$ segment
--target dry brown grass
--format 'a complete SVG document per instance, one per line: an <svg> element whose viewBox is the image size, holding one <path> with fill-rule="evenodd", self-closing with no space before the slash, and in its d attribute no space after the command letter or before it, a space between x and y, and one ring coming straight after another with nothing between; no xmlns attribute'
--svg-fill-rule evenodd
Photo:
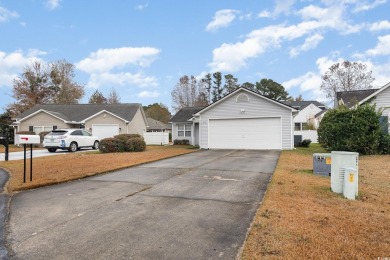
<svg viewBox="0 0 390 260"><path fill-rule="evenodd" d="M330 191L330 178L312 175L312 158L310 154L305 154L295 151L283 151L276 170L265 197L264 201L257 214L242 253L242 259L376 259L380 257L390 257L390 156L368 156L360 157L359 168L359 198L355 201L350 201Z"/></svg>
<svg viewBox="0 0 390 260"><path fill-rule="evenodd" d="M24 149L22 145L18 147L18 146L13 145L9 145L9 152L22 152ZM5 152L5 148L4 145L0 145L0 153L4 153ZM34 150L41 150L46 148L37 147L33 147ZM27 150L30 150L30 148L28 145Z"/></svg>
<svg viewBox="0 0 390 260"><path fill-rule="evenodd" d="M9 192L37 187L64 182L115 170L125 168L144 163L171 157L196 151L187 147L173 146L148 146L145 152L133 153L116 153L104 154L97 152L87 152L45 157L38 157L33 159L33 181L29 182L29 161L27 161L27 181L23 184L23 160L10 161L6 162L0 162L0 166L12 174L7 187Z"/></svg>

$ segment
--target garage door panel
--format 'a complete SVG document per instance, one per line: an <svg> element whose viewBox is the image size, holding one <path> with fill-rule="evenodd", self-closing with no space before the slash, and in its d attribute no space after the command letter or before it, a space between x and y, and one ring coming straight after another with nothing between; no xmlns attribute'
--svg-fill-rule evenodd
<svg viewBox="0 0 390 260"><path fill-rule="evenodd" d="M215 119L209 121L209 148L220 149L281 149L281 122L280 118L251 118L247 119Z"/></svg>
<svg viewBox="0 0 390 260"><path fill-rule="evenodd" d="M92 125L92 134L96 136L100 139L111 137L112 137L119 134L119 125L113 125L101 124L103 125L95 124L97 125Z"/></svg>

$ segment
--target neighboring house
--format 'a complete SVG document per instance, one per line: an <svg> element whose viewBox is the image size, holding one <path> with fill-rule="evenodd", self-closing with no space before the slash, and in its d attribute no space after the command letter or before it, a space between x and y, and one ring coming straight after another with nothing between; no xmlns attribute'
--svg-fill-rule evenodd
<svg viewBox="0 0 390 260"><path fill-rule="evenodd" d="M181 140L185 139L189 140L191 145L199 145L199 123L195 128L195 124L191 121L189 121L193 116L195 114L199 111L206 107L184 107L177 112L170 120L172 131L172 141L177 139Z"/></svg>
<svg viewBox="0 0 390 260"><path fill-rule="evenodd" d="M317 101L284 101L283 103L292 107L298 110L298 113L294 117L294 135L295 139L294 141L295 145L296 145L303 140L308 139L313 143L318 143L318 138L317 129L321 120L323 116L326 112L326 108L325 105Z"/></svg>
<svg viewBox="0 0 390 260"><path fill-rule="evenodd" d="M288 150L293 149L293 115L297 110L285 104L268 98L245 88L238 88L238 89L212 104L206 107L196 107L184 108L171 118L172 126L172 139L188 139L192 145L198 145L204 149L275 149L279 150L284 149Z"/></svg>
<svg viewBox="0 0 390 260"><path fill-rule="evenodd" d="M171 126L170 124L166 124L160 121L148 117L147 120L148 124L147 128L147 132L171 132Z"/></svg>
<svg viewBox="0 0 390 260"><path fill-rule="evenodd" d="M12 125L15 129L15 133L21 131L32 131L37 134L50 131L54 129L67 128L82 128L87 130L101 139L119 134L129 133L133 134L137 133L142 135L147 126L147 120L141 104L129 103L131 104L72 104L60 105L56 104L38 105L24 112L16 117Z"/></svg>
<svg viewBox="0 0 390 260"><path fill-rule="evenodd" d="M308 130L312 128L318 128L319 122L318 117L323 114L326 110L325 105L317 101L283 101L283 103L292 107L298 110L298 114L294 116L294 130L297 131ZM308 125L312 123L312 126Z"/></svg>
<svg viewBox="0 0 390 260"><path fill-rule="evenodd" d="M390 82L379 89L375 89L354 91L337 92L336 97L337 98L336 103L339 104L343 104L349 107L352 107L356 105L361 105L367 103L376 105L376 108L382 112L381 122L384 124L387 124L387 133L390 133Z"/></svg>

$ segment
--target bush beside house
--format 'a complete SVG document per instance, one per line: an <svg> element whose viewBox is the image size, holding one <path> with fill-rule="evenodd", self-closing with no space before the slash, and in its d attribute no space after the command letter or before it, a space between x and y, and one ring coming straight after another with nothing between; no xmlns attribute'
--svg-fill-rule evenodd
<svg viewBox="0 0 390 260"><path fill-rule="evenodd" d="M321 145L328 150L345 151L357 152L361 154L378 154L389 153L390 147L390 139L389 135L382 132L380 122L381 113L377 111L374 105L365 104L354 109L350 109L345 106L341 106L335 109L332 109L327 112L322 120L318 130L318 140Z"/></svg>
<svg viewBox="0 0 390 260"><path fill-rule="evenodd" d="M104 153L125 152L141 152L146 150L146 144L142 136L138 134L119 134L121 135L117 135L112 138L106 138L101 140L99 144L99 150Z"/></svg>

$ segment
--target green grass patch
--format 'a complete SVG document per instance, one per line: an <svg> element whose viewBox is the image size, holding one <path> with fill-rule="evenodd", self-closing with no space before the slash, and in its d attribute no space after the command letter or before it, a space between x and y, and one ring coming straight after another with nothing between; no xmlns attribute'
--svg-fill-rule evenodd
<svg viewBox="0 0 390 260"><path fill-rule="evenodd" d="M328 152L319 144L315 143L313 145L313 143L308 147L298 147L293 151L302 154L309 155L307 154L320 153L324 153Z"/></svg>

